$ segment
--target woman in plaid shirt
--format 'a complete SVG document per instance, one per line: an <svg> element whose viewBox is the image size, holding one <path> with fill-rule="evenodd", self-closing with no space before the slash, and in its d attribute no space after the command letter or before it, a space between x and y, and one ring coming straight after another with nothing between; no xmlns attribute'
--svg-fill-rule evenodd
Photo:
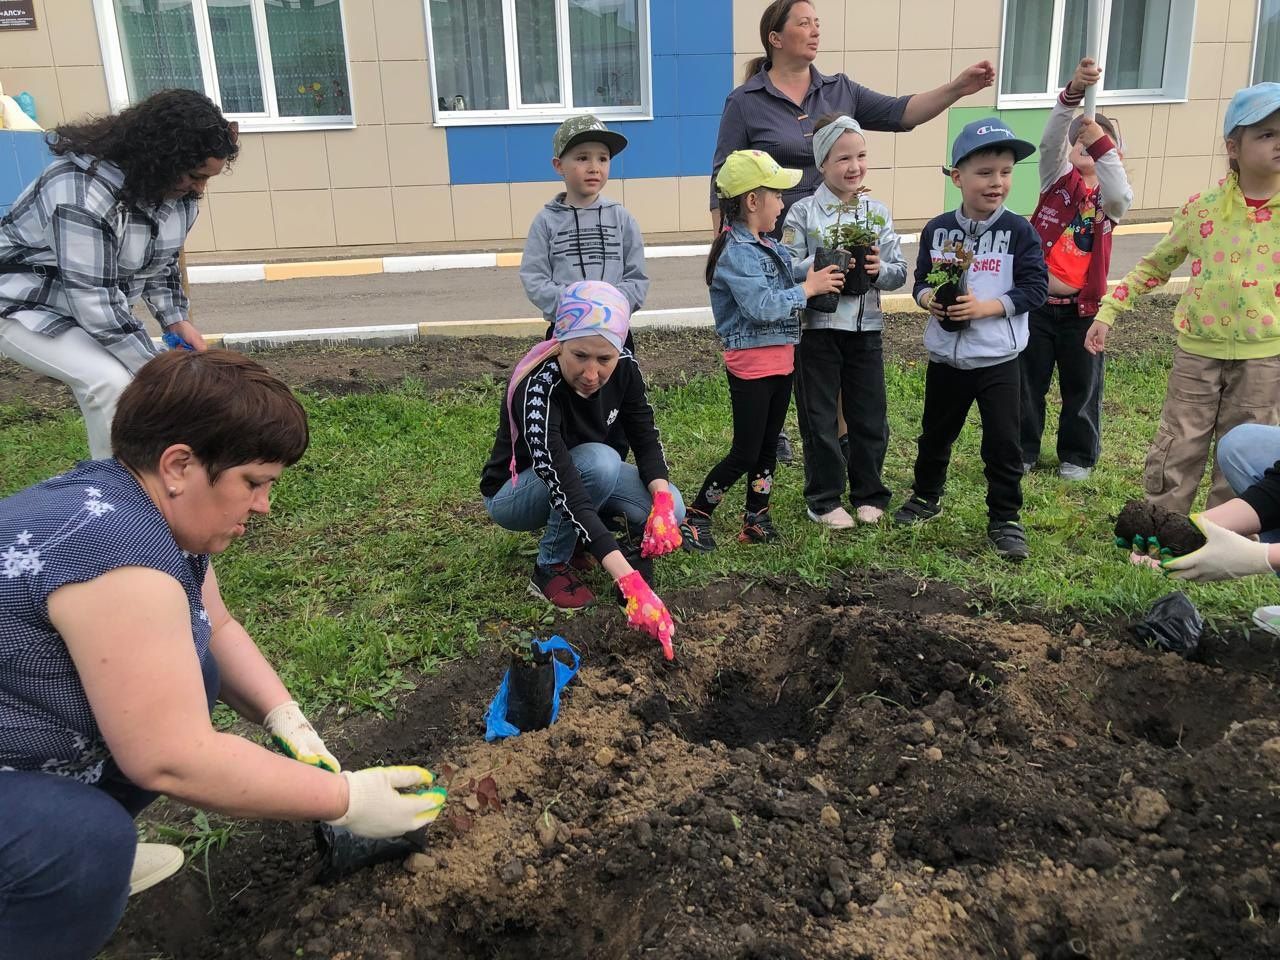
<svg viewBox="0 0 1280 960"><path fill-rule="evenodd" d="M85 418L92 458L111 457L110 432L116 401L137 370L157 352L144 326L131 312L131 303L141 297L160 324L195 350L206 349L202 337L188 319L188 301L181 284L178 256L198 214L198 203L210 178L220 173L238 155L237 129L206 96L187 89L160 92L119 114L54 129L50 148L56 158L18 198L0 224L0 354L71 387Z"/></svg>

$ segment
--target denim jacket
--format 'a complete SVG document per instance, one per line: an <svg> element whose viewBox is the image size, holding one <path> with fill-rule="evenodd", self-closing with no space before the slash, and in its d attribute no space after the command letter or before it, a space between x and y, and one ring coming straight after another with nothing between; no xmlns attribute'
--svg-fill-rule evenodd
<svg viewBox="0 0 1280 960"><path fill-rule="evenodd" d="M716 331L726 351L797 343L800 336L800 316L807 299L801 286L792 280L792 261L785 247L769 239L764 240L754 235L742 223L733 223L726 244L716 265L709 293Z"/></svg>

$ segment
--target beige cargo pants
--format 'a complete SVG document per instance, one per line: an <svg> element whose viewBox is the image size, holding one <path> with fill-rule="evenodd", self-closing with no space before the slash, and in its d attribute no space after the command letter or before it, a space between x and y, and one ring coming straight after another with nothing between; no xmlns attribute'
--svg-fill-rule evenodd
<svg viewBox="0 0 1280 960"><path fill-rule="evenodd" d="M1157 434L1147 455L1143 482L1148 500L1170 510L1188 514L1202 478L1211 443L1242 423L1280 424L1280 356L1236 361L1203 358L1176 347ZM1213 507L1235 496L1215 463L1212 484L1205 508Z"/></svg>

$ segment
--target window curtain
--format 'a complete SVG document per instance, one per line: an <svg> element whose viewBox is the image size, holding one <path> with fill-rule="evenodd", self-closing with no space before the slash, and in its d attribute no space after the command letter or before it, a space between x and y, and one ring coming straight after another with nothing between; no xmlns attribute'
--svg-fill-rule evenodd
<svg viewBox="0 0 1280 960"><path fill-rule="evenodd" d="M251 0L208 0L210 28L222 110L227 113L264 113L265 107L252 11Z"/></svg>
<svg viewBox="0 0 1280 960"><path fill-rule="evenodd" d="M520 73L520 98L523 105L556 104L561 102L559 57L556 18L556 0L520 0L516 5L517 44Z"/></svg>
<svg viewBox="0 0 1280 960"><path fill-rule="evenodd" d="M1252 83L1268 82L1280 82L1280 0L1262 0Z"/></svg>
<svg viewBox="0 0 1280 960"><path fill-rule="evenodd" d="M640 64L637 0L569 0L569 16L574 106L582 107L638 105L641 101Z"/></svg>
<svg viewBox="0 0 1280 960"><path fill-rule="evenodd" d="M1088 7L1088 0L1067 0L1064 16L1061 51L1059 67L1058 88L1063 88L1072 77L1079 62L1086 54ZM1088 51L1097 60L1099 51Z"/></svg>
<svg viewBox="0 0 1280 960"><path fill-rule="evenodd" d="M1107 46L1108 50L1103 83L1109 91L1162 88L1164 81L1165 54L1168 40L1171 0L1112 0Z"/></svg>
<svg viewBox="0 0 1280 960"><path fill-rule="evenodd" d="M501 0L431 0L430 9L438 102L441 110L502 110L510 107L507 89L503 12Z"/></svg>
<svg viewBox="0 0 1280 960"><path fill-rule="evenodd" d="M160 90L182 88L204 91L191 0L117 0L115 8L127 86L131 102L137 102Z"/></svg>
<svg viewBox="0 0 1280 960"><path fill-rule="evenodd" d="M1006 7L1001 85L1001 94L1030 94L1046 92L1048 78L1055 0L1008 0Z"/></svg>
<svg viewBox="0 0 1280 960"><path fill-rule="evenodd" d="M265 0L267 29L273 67L278 110L281 117L310 116L349 116L351 112L349 93L346 88L346 54L343 41L340 3L336 0Z"/></svg>

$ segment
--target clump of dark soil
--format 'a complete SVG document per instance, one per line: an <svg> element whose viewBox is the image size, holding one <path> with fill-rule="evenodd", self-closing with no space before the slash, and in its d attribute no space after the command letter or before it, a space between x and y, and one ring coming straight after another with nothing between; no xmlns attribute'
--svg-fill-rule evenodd
<svg viewBox="0 0 1280 960"><path fill-rule="evenodd" d="M876 960L1255 958L1280 956L1280 696L1274 683L1280 647L1245 644L1227 669L1134 648L1117 632L1057 629L972 616L958 593L888 577L849 578L824 592L782 583L743 585L729 581L668 599L682 614L673 664L607 605L556 626L583 653L583 671L566 692L557 724L507 742L483 743L482 713L506 663L498 649L424 680L390 720L363 718L332 733L348 766L391 760L457 766L447 812L430 831L427 852L326 885L316 882L318 864L306 825L249 824L209 860L213 899L192 869L134 900L107 956L370 958L409 960L480 958L816 958ZM467 791L488 777L497 785L498 804Z"/></svg>
<svg viewBox="0 0 1280 960"><path fill-rule="evenodd" d="M1114 530L1117 540L1131 545L1138 536L1148 540L1154 537L1162 548L1167 548L1174 557L1181 556L1199 549L1206 542L1204 536L1186 515L1173 512L1143 500L1129 500L1118 515Z"/></svg>

